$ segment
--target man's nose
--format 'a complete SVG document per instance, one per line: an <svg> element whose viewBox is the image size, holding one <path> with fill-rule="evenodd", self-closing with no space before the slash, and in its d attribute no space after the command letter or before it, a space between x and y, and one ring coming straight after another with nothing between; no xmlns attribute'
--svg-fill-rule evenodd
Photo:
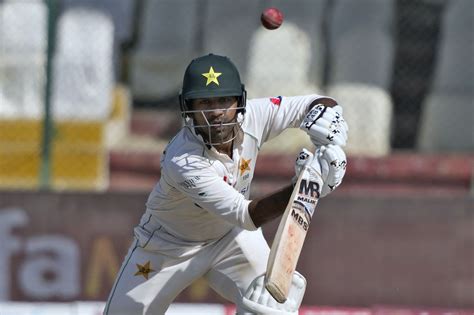
<svg viewBox="0 0 474 315"><path fill-rule="evenodd" d="M215 120L215 119L220 117L223 116L225 111L222 109L215 109L209 112L209 116L210 120Z"/></svg>
<svg viewBox="0 0 474 315"><path fill-rule="evenodd" d="M225 109L223 109L221 104L217 102L212 102L209 107L209 112L210 117L217 117L221 116L225 113Z"/></svg>

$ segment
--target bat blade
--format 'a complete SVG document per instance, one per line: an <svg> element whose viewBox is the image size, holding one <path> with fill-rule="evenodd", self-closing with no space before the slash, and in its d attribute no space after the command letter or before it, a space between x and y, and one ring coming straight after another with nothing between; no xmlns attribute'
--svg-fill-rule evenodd
<svg viewBox="0 0 474 315"><path fill-rule="evenodd" d="M272 245L267 265L265 280L265 287L270 293L280 304L286 302L291 285L292 279L304 242L310 222L319 198L320 186L322 182L314 182L308 181L302 178L304 171L302 171L296 183L288 204L281 220Z"/></svg>

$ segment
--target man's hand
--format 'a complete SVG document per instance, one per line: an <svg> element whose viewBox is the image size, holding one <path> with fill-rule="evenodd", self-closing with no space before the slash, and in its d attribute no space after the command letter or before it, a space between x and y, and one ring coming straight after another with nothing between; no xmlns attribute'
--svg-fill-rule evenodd
<svg viewBox="0 0 474 315"><path fill-rule="evenodd" d="M304 130L310 136L311 140L316 147L331 144L342 146L346 146L347 138L348 126L342 115L343 111L342 107L339 105L332 107L328 107L320 104L314 106L307 114L304 120L300 125L300 129Z"/></svg>
<svg viewBox="0 0 474 315"><path fill-rule="evenodd" d="M307 181L319 183L320 187L324 184L322 181L322 168L320 163L318 159L315 159L313 153L305 148L298 154L295 164L295 175L292 179L292 183L295 184L301 172L303 171L305 172L304 177ZM318 193L322 193L319 190Z"/></svg>
<svg viewBox="0 0 474 315"><path fill-rule="evenodd" d="M243 304L246 310L253 312L260 315L297 315L301 303L306 289L306 279L299 273L295 271L292 279L292 283L287 300L283 303L278 303L265 288L265 274L261 275L254 279L247 289L242 301Z"/></svg>
<svg viewBox="0 0 474 315"><path fill-rule="evenodd" d="M295 165L295 172L296 174L292 181L296 181L296 179L302 171L306 172L305 177L313 181L318 182L317 177L321 178L323 182L321 186L320 197L326 196L341 184L346 171L346 167L347 163L345 154L341 147L336 145L328 145L317 148L314 154L306 149L302 149L297 158ZM304 167L306 164L306 170Z"/></svg>

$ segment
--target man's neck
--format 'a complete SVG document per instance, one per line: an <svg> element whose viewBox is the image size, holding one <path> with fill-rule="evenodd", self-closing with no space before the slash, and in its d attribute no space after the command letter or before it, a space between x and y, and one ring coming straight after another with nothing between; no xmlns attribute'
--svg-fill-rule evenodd
<svg viewBox="0 0 474 315"><path fill-rule="evenodd" d="M230 141L230 142L218 145L214 145L215 149L220 153L228 155L232 160L233 145L233 141Z"/></svg>

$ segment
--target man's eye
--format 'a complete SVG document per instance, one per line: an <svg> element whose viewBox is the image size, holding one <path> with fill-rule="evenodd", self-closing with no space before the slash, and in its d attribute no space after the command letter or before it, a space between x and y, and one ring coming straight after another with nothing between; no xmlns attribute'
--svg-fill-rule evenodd
<svg viewBox="0 0 474 315"><path fill-rule="evenodd" d="M219 102L222 103L229 104L227 103L232 103L233 99L232 97L223 97L219 99Z"/></svg>

